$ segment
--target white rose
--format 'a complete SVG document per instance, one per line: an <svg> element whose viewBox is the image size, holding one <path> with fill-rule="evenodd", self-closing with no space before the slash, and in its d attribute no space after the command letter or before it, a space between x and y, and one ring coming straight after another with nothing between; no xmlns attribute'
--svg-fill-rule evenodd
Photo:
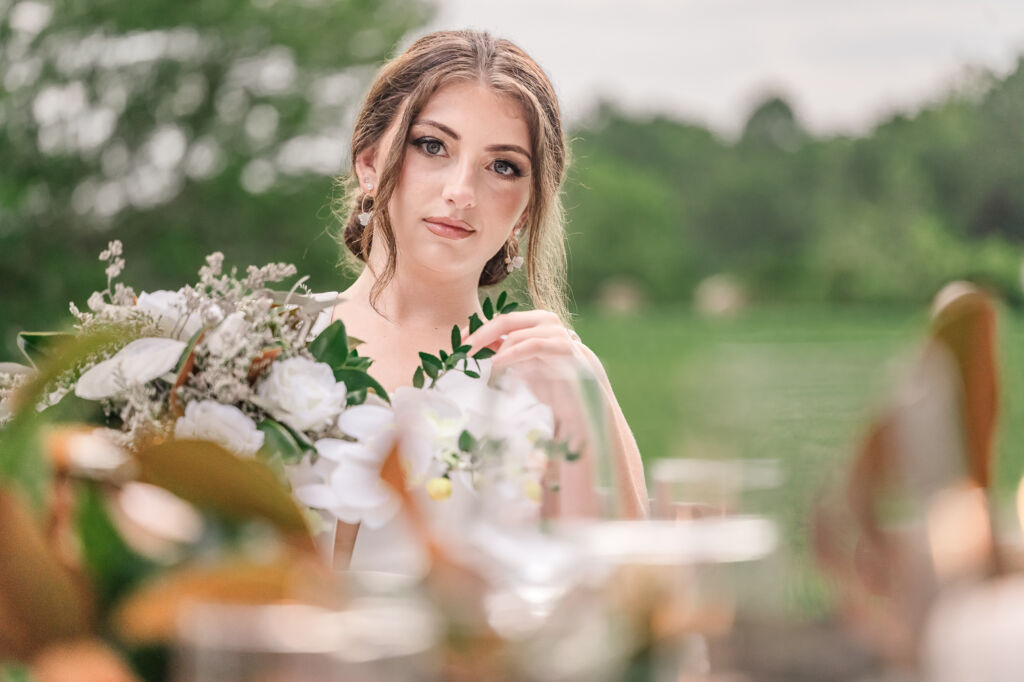
<svg viewBox="0 0 1024 682"><path fill-rule="evenodd" d="M236 407L207 400L190 402L185 409L185 414L176 421L174 435L176 439L195 439L213 442L239 455L252 455L263 446L265 435L256 426L254 422Z"/></svg>
<svg viewBox="0 0 1024 682"><path fill-rule="evenodd" d="M129 343L112 357L95 365L81 376L75 387L75 393L78 397L89 400L99 400L111 397L131 386L145 384L174 369L186 347L185 342L164 338L142 338Z"/></svg>
<svg viewBox="0 0 1024 682"><path fill-rule="evenodd" d="M188 310L185 298L181 292L161 290L150 293L143 292L139 295L136 304L137 309L148 314L157 324L160 331L168 336L184 340L191 338L203 325L199 314Z"/></svg>
<svg viewBox="0 0 1024 682"><path fill-rule="evenodd" d="M238 349L244 335L248 328L242 312L234 312L226 317L222 322L205 337L203 343L213 355L225 357L233 356Z"/></svg>
<svg viewBox="0 0 1024 682"><path fill-rule="evenodd" d="M257 387L257 403L279 420L299 431L309 431L321 429L340 414L346 405L347 390L344 383L336 381L330 366L302 357L295 357L273 363L267 376Z"/></svg>

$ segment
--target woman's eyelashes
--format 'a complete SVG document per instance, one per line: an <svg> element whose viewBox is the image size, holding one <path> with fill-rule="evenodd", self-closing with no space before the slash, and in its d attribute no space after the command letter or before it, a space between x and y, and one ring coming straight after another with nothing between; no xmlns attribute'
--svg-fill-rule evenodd
<svg viewBox="0 0 1024 682"><path fill-rule="evenodd" d="M445 148L444 143L436 138L428 137L421 137L414 140L412 144L425 154L429 156L439 156L444 152Z"/></svg>
<svg viewBox="0 0 1024 682"><path fill-rule="evenodd" d="M430 157L439 157L445 155L446 148L444 142L434 137L423 136L413 140L412 145L417 148L420 152ZM496 175L505 179L514 179L522 177L524 174L520 166L514 162L506 159L495 159L490 165Z"/></svg>

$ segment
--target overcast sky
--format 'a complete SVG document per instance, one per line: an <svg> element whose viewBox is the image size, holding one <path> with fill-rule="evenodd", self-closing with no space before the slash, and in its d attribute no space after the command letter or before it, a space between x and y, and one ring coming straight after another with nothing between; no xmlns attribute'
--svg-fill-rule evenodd
<svg viewBox="0 0 1024 682"><path fill-rule="evenodd" d="M437 0L441 11L429 29L479 27L515 41L534 56L554 80L567 116L574 121L587 113L600 95L630 110L667 112L679 118L701 122L727 134L737 131L753 103L768 90L783 92L808 127L818 132L862 132L895 111L911 111L949 90L971 68L985 68L1003 76L1013 69L1018 55L1024 53L1024 0L648 0Z"/></svg>

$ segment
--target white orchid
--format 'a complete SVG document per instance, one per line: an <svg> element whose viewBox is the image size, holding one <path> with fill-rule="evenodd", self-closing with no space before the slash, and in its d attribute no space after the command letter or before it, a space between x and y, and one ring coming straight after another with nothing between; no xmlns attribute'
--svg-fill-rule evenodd
<svg viewBox="0 0 1024 682"><path fill-rule="evenodd" d="M136 304L136 309L147 314L156 324L161 333L169 337L186 340L192 337L202 326L201 316L194 311L190 310L186 299L182 291L157 290L151 293L143 292L139 295Z"/></svg>
<svg viewBox="0 0 1024 682"><path fill-rule="evenodd" d="M252 455L262 447L265 437L252 420L236 407L219 403L212 400L192 401L185 408L185 414L175 422L174 435L175 439L196 439L214 442L239 455Z"/></svg>
<svg viewBox="0 0 1024 682"><path fill-rule="evenodd" d="M112 357L93 366L80 377L75 386L75 393L78 397L89 400L100 400L113 397L131 387L145 384L169 372L174 369L186 347L184 342L172 339L147 337L130 342Z"/></svg>

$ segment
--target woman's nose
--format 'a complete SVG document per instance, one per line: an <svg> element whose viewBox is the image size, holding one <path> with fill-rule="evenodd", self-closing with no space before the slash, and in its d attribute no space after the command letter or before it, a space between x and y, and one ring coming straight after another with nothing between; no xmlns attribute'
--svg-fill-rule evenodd
<svg viewBox="0 0 1024 682"><path fill-rule="evenodd" d="M463 209L472 208L475 204L474 169L469 163L459 163L453 167L451 173L446 181L443 192L443 198L446 203L457 209Z"/></svg>

